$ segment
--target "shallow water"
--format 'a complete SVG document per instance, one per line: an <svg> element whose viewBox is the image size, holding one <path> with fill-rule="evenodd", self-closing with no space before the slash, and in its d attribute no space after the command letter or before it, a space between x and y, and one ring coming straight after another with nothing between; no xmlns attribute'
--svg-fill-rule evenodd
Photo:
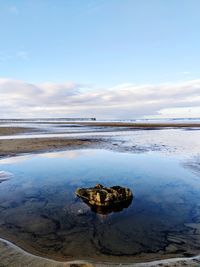
<svg viewBox="0 0 200 267"><path fill-rule="evenodd" d="M109 261L131 261L135 259L142 261L143 257L158 259L166 255L174 256L179 255L188 256L197 254L200 244L200 189L199 176L182 165L182 158L169 156L156 152L151 152L138 154L114 152L105 150L92 149L94 150L78 150L13 157L0 160L0 171L5 171L14 174L11 179L0 183L0 236L9 240L29 251L39 255L60 260L77 259L93 259ZM133 192L134 198L130 206L119 212L113 212L107 215L101 215L94 212L74 194L77 187L91 187L98 183L108 186L119 185L129 187Z"/></svg>

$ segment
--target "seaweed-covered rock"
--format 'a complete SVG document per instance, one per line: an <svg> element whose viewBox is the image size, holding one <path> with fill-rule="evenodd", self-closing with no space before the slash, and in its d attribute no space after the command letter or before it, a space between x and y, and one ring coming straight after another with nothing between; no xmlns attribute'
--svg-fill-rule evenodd
<svg viewBox="0 0 200 267"><path fill-rule="evenodd" d="M78 188L76 191L76 195L82 199L84 201L92 206L109 207L119 205L123 203L132 201L133 195L130 189L128 188L124 188L120 186L106 187L102 186L101 184L97 184L95 187L91 188Z"/></svg>

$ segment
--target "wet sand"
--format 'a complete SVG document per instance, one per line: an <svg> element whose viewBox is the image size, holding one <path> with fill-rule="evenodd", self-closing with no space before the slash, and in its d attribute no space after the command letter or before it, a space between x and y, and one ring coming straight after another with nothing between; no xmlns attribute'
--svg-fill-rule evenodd
<svg viewBox="0 0 200 267"><path fill-rule="evenodd" d="M19 139L1 140L0 143L0 157L18 155L16 154L25 153L38 152L69 149L84 148L90 147L94 147L100 144L99 140L83 138L70 139L66 138L32 138L28 139Z"/></svg>
<svg viewBox="0 0 200 267"><path fill-rule="evenodd" d="M105 141L99 139L85 138L72 138L74 139L66 138L33 138L29 139L20 139L0 140L0 155L1 157L17 155L21 153L25 153L49 151L69 149L98 147L99 148L105 146ZM116 266L115 264L97 263L88 263L76 261L64 263L46 259L38 256L35 256L21 249L9 242L2 239L0 239L0 261L1 259L0 266L9 267L33 266L35 267L50 266L54 267L71 266ZM149 266L149 267L154 266L200 266L200 257L194 257L192 258L187 258L163 260L149 263L129 264L122 264L128 266L136 266L140 267ZM162 124L139 124L139 125L127 123L97 123L93 122L89 123L80 123L80 124L89 126L96 125L94 126L132 127L147 128L174 127L183 128L200 127L200 124ZM31 128L19 127L5 127L0 129L0 135L10 135L18 133L24 133L32 130Z"/></svg>
<svg viewBox="0 0 200 267"><path fill-rule="evenodd" d="M200 256L188 258L182 258L166 259L162 260L143 263L115 264L103 262L95 262L97 263L86 261L75 261L61 262L49 259L34 255L24 250L10 242L6 240L0 238L0 249L1 253L0 260L1 258L0 266L3 267L46 267L44 266L53 267L110 267L114 266L137 267L168 267L179 267L183 266L198 267L200 264Z"/></svg>
<svg viewBox="0 0 200 267"><path fill-rule="evenodd" d="M100 127L120 127L127 128L140 129L145 128L143 129L162 128L200 128L200 124L199 122L193 123L195 122L185 122L187 123L179 122L144 122L146 123L140 122L101 122L95 121L91 122L73 122L75 121L69 122L49 122L45 121L47 122L38 122L34 123L36 125L40 126L41 125L49 125L47 124L54 125L60 125L64 126L75 125L79 126ZM29 127L23 127L17 126L10 127L12 126L6 127L2 127L0 123L0 135L4 134L12 134L19 133L30 132L31 128ZM26 122L27 125L34 124L33 123L34 122ZM16 124L20 125L21 121Z"/></svg>
<svg viewBox="0 0 200 267"><path fill-rule="evenodd" d="M125 127L132 128L146 128L144 129L153 128L185 128L200 127L200 123L165 123L167 122L159 123L155 123L157 122L151 123L133 122L77 122L61 123L60 121L60 124L67 125L68 124L76 124L84 126L89 126L94 127L92 126L111 127L122 127L127 128ZM59 123L55 123L58 124L59 124Z"/></svg>
<svg viewBox="0 0 200 267"><path fill-rule="evenodd" d="M0 136L7 135L11 135L20 134L29 133L35 131L36 131L36 129L27 127L0 127Z"/></svg>
<svg viewBox="0 0 200 267"><path fill-rule="evenodd" d="M0 136L5 136L5 137L5 139L0 140L0 157L22 153L41 152L46 151L59 150L81 148L94 147L103 148L116 149L120 150L121 142L119 142L118 147L112 141L105 138L98 137L97 139L89 137L87 138L74 137L70 130L67 134L72 134L72 137L36 137L29 135L36 132L39 133L42 132L44 135L49 133L48 129L44 134L44 129L39 125L44 124L57 124L62 126L73 125L91 127L91 129L94 127L102 127L102 133L106 128L110 129L113 127L113 132L117 131L121 129L126 130L155 130L171 128L176 129L182 129L184 128L189 130L196 129L200 129L200 123L142 123L110 122L50 122L37 122L38 127L22 127L16 126L2 127L0 124ZM14 135L17 134L19 138L21 134L28 134L29 138L25 138L15 139ZM144 148L135 146L133 150L144 151ZM6 138L6 136L11 136L13 135L13 139ZM124 150L128 150L129 144L128 145ZM95 136L95 129L91 130L93 131ZM64 131L61 133L65 133L65 129ZM55 135L58 132L54 132Z"/></svg>

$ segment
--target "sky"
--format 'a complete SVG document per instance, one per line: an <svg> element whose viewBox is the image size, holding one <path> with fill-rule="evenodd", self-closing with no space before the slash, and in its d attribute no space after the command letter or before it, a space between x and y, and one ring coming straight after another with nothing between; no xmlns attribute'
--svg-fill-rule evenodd
<svg viewBox="0 0 200 267"><path fill-rule="evenodd" d="M96 117L100 119L121 119L183 117L200 117L200 18L199 14L200 6L200 0L55 0L0 0L0 118L25 117Z"/></svg>

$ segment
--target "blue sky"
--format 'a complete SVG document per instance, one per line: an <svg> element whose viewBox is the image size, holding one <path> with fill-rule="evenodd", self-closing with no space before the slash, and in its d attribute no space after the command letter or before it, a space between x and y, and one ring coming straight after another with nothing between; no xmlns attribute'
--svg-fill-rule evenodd
<svg viewBox="0 0 200 267"><path fill-rule="evenodd" d="M115 87L115 90L121 90L121 85L128 84L134 86L153 85L158 86L168 83L172 83L172 87L179 83L198 80L200 76L199 64L200 60L200 19L199 15L200 5L200 0L61 0L0 0L0 77L4 79L30 83L34 86L45 83L64 84L76 84L75 90L81 92L95 90L100 92ZM184 102L184 105L174 103L173 109L190 107L194 104ZM199 103L195 102L194 106L198 109ZM125 111L124 116L133 115ZM163 109L170 108L164 104ZM151 115L155 115L155 110ZM101 114L100 110L97 114Z"/></svg>

